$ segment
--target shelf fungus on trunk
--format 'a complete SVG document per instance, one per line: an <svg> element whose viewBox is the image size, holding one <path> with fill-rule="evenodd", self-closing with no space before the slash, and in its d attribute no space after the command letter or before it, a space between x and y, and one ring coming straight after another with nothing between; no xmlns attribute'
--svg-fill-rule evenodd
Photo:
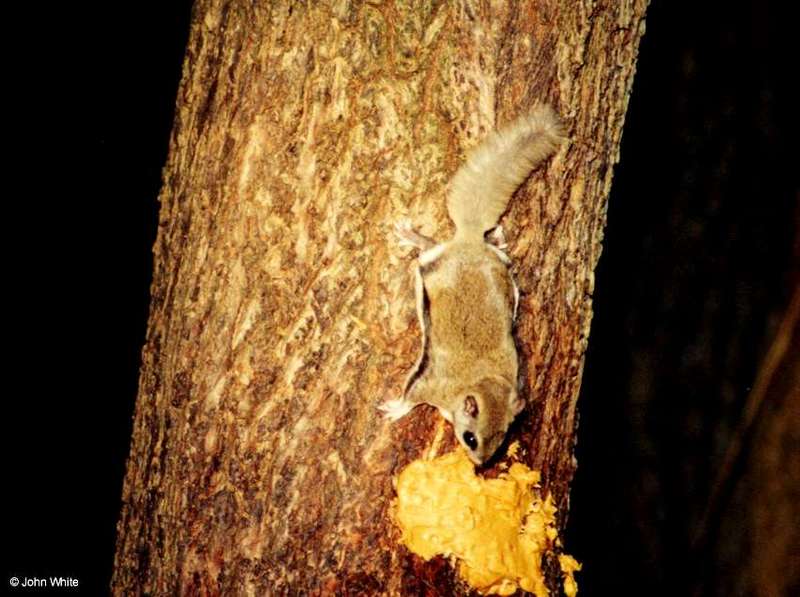
<svg viewBox="0 0 800 597"><path fill-rule="evenodd" d="M540 473L513 459L518 447L515 443L508 452L513 462L501 465L505 470L496 478L484 478L476 474L474 466L462 448L435 458L415 460L402 470L396 480L397 497L393 505L392 514L402 533L401 541L410 551L427 560L437 555L448 556L457 567L461 579L481 594L511 595L519 589L534 593L538 597L548 596L542 569L542 557L545 552L558 550L560 544L556 527L555 508L550 495L543 499L537 490L540 480ZM581 567L571 556L560 554L559 561L564 578L564 591L569 597L578 593L573 573Z"/></svg>

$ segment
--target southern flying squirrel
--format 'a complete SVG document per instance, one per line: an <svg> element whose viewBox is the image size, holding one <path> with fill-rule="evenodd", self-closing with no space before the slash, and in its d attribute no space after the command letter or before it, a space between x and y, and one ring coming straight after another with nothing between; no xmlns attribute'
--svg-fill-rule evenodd
<svg viewBox="0 0 800 597"><path fill-rule="evenodd" d="M390 420L397 420L421 403L432 404L454 427L456 436L474 463L481 464L488 460L502 443L509 425L525 405L518 393L518 358L512 331L520 294L509 270L511 259L502 251L506 247L499 221L513 193L539 163L553 153L564 137L560 121L549 107L540 105L505 128L491 134L468 158L454 176L447 198L447 209L456 229L453 239L440 244L414 231L408 220L398 223L395 230L402 243L421 250L415 272L416 307L423 338L421 354L406 382L402 398L387 401L379 407Z"/></svg>

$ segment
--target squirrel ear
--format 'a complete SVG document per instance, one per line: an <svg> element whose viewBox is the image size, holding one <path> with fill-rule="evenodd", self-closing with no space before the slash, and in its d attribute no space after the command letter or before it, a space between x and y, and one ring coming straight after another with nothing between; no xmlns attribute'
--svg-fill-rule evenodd
<svg viewBox="0 0 800 597"><path fill-rule="evenodd" d="M464 412L469 416L473 418L477 417L479 413L479 409L476 398L472 395L467 395L464 400Z"/></svg>
<svg viewBox="0 0 800 597"><path fill-rule="evenodd" d="M514 416L518 415L524 409L526 405L524 400L518 396L515 396L511 403L511 408Z"/></svg>

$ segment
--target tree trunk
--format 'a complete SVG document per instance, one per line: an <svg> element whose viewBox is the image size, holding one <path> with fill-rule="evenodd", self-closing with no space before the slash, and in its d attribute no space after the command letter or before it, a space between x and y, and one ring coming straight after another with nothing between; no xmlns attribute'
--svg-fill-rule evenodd
<svg viewBox="0 0 800 597"><path fill-rule="evenodd" d="M420 349L409 258L388 237L394 220L407 216L427 234L445 240L452 232L443 201L447 182L468 149L496 127L540 101L550 103L566 122L571 140L519 190L503 222L522 295L517 333L528 406L511 433L527 450L527 464L542 471L542 491L552 493L563 527L575 465L576 403L591 318L593 271L600 253L606 208L647 0L484 2L245 2L197 0L162 189L150 317L121 513L112 587L115 594L450 594L464 591L446 560L423 561L398 544L399 534L388 514L395 474L429 447L438 431L446 433L440 452L455 446L450 428L434 410L424 406L394 425L381 420L375 406L399 393ZM549 587L558 590L551 560Z"/></svg>

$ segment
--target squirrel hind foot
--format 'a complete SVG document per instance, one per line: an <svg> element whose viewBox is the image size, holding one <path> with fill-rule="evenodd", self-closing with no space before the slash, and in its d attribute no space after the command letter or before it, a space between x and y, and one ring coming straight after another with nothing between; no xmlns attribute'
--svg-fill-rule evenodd
<svg viewBox="0 0 800 597"><path fill-rule="evenodd" d="M405 218L396 222L394 228L394 233L398 241L399 246L404 247L410 247L425 251L436 245L434 240L419 233L414 229L410 220Z"/></svg>

